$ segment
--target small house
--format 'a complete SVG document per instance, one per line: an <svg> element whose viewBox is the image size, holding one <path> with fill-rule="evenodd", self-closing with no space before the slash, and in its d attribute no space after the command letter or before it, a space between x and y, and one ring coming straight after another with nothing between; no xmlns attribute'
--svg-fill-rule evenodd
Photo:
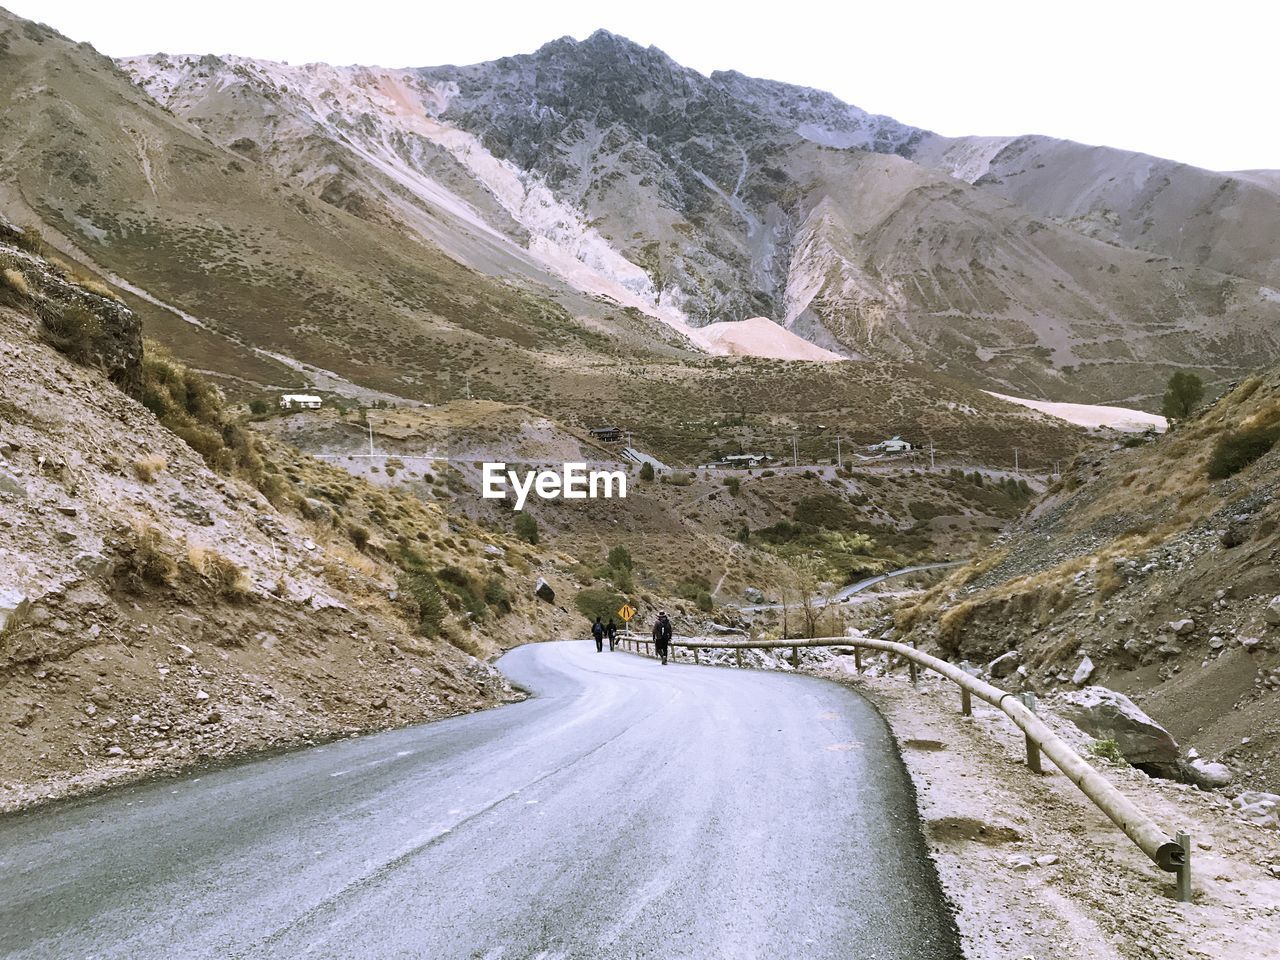
<svg viewBox="0 0 1280 960"><path fill-rule="evenodd" d="M769 455L766 453L750 454L744 454L730 455L723 458L720 463L727 467L734 468L754 468L769 460Z"/></svg>
<svg viewBox="0 0 1280 960"><path fill-rule="evenodd" d="M612 426L606 427L593 428L589 431L592 437L599 442L611 443L620 442L623 437L623 431L617 427Z"/></svg>
<svg viewBox="0 0 1280 960"><path fill-rule="evenodd" d="M911 444L903 439L899 436L895 436L887 440L881 442L870 447L871 451L878 451L888 453L899 453L910 452L913 448Z"/></svg>
<svg viewBox="0 0 1280 960"><path fill-rule="evenodd" d="M322 405L322 398L316 395L296 394L285 394L280 397L279 406L282 410L301 409L319 409Z"/></svg>

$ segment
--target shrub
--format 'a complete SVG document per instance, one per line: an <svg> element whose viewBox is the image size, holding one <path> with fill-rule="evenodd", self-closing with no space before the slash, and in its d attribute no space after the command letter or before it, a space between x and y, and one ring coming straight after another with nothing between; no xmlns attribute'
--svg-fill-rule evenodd
<svg viewBox="0 0 1280 960"><path fill-rule="evenodd" d="M1207 469L1209 478L1216 480L1232 476L1269 452L1280 437L1280 428L1248 428L1231 432L1220 436L1211 454Z"/></svg>
<svg viewBox="0 0 1280 960"><path fill-rule="evenodd" d="M21 249L38 256L47 256L48 250L41 231L35 226L29 224L22 227L22 233L13 240L14 245Z"/></svg>
<svg viewBox="0 0 1280 960"><path fill-rule="evenodd" d="M438 583L428 571L414 569L402 571L398 578L400 590L399 599L419 634L431 638L438 636L447 616L447 606Z"/></svg>
<svg viewBox="0 0 1280 960"><path fill-rule="evenodd" d="M709 593L705 591L698 593L695 602L698 610L709 614L713 609L713 602Z"/></svg>
<svg viewBox="0 0 1280 960"><path fill-rule="evenodd" d="M617 569L625 569L630 570L633 566L633 558L627 549L621 545L617 545L610 550L607 556L607 562L609 567Z"/></svg>
<svg viewBox="0 0 1280 960"><path fill-rule="evenodd" d="M249 404L250 413L256 416L263 416L270 412L270 406L264 399L254 399Z"/></svg>
<svg viewBox="0 0 1280 960"><path fill-rule="evenodd" d="M118 583L129 592L142 593L148 588L163 588L170 585L177 573L177 565L164 549L162 537L155 528L144 525L132 527L129 534L118 546L120 561L115 565L114 573Z"/></svg>
<svg viewBox="0 0 1280 960"><path fill-rule="evenodd" d="M32 296L32 291L24 275L16 269L11 268L0 271L0 278L2 278L6 286L22 297L29 298Z"/></svg>
<svg viewBox="0 0 1280 960"><path fill-rule="evenodd" d="M1089 745L1089 753L1094 757L1116 765L1127 766L1128 764L1117 741L1113 739L1096 740Z"/></svg>
<svg viewBox="0 0 1280 960"><path fill-rule="evenodd" d="M496 575L491 577L486 581L484 589L484 599L488 606L501 614L509 613L513 605L508 591L503 581Z"/></svg>
<svg viewBox="0 0 1280 960"><path fill-rule="evenodd" d="M618 611L626 600L623 595L611 589L603 587L589 587L579 591L574 601L576 609L584 616L593 621L598 616L605 620L611 617L616 617Z"/></svg>
<svg viewBox="0 0 1280 960"><path fill-rule="evenodd" d="M59 351L76 362L86 364L93 362L99 352L99 345L106 332L102 319L91 310L78 304L70 304L57 307L50 307L40 311L44 338Z"/></svg>
<svg viewBox="0 0 1280 960"><path fill-rule="evenodd" d="M643 481L654 481L655 473L652 463L646 461L642 465L639 474L639 478Z"/></svg>
<svg viewBox="0 0 1280 960"><path fill-rule="evenodd" d="M736 477L726 477L723 482L724 485L732 496L737 496L740 490L740 479Z"/></svg>
<svg viewBox="0 0 1280 960"><path fill-rule="evenodd" d="M131 466L137 479L145 483L150 483L158 473L163 471L167 466L166 458L158 454L150 454L135 461Z"/></svg>
<svg viewBox="0 0 1280 960"><path fill-rule="evenodd" d="M251 587L249 579L245 572L231 560L219 553L192 543L188 548L188 562L195 572L207 581L218 596L232 600L242 599L250 593Z"/></svg>
<svg viewBox="0 0 1280 960"><path fill-rule="evenodd" d="M348 536L355 547L362 552L367 548L370 538L370 531L365 527L355 524L348 526Z"/></svg>
<svg viewBox="0 0 1280 960"><path fill-rule="evenodd" d="M535 517L525 512L521 511L516 513L513 523L514 534L520 539L531 544L539 544L539 527Z"/></svg>

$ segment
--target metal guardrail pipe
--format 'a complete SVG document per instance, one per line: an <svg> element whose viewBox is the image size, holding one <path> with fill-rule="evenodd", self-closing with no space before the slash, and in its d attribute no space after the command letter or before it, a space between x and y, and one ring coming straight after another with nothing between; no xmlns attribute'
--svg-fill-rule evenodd
<svg viewBox="0 0 1280 960"><path fill-rule="evenodd" d="M672 645L696 649L722 649L740 651L744 649L781 649L807 647L848 647L886 652L933 671L956 683L962 691L962 704L968 700L964 693L977 697L1004 712L1026 736L1028 744L1044 754L1162 870L1178 874L1178 899L1190 901L1190 871L1189 844L1171 837L1140 811L1136 805L1049 728L1018 696L979 679L955 665L905 644L867 638L831 637L808 640L762 641L694 641L673 639Z"/></svg>

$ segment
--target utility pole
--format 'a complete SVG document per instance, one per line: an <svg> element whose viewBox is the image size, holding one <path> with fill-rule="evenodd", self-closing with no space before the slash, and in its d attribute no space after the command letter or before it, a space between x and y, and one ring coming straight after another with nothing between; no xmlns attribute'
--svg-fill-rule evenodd
<svg viewBox="0 0 1280 960"><path fill-rule="evenodd" d="M469 370L466 375L465 384L465 389L466 399L470 400L471 398L470 375Z"/></svg>
<svg viewBox="0 0 1280 960"><path fill-rule="evenodd" d="M371 420L366 413L366 421L368 429L369 441L369 451L371 457L375 455L373 432Z"/></svg>
<svg viewBox="0 0 1280 960"><path fill-rule="evenodd" d="M793 466L798 466L798 438L794 433L792 437L793 445Z"/></svg>
<svg viewBox="0 0 1280 960"><path fill-rule="evenodd" d="M1019 447L1014 447L1013 449L1015 461L1015 473L1019 472Z"/></svg>
<svg viewBox="0 0 1280 960"><path fill-rule="evenodd" d="M841 439L838 435L836 439L837 449L837 455L836 464L838 470L843 467L841 452Z"/></svg>

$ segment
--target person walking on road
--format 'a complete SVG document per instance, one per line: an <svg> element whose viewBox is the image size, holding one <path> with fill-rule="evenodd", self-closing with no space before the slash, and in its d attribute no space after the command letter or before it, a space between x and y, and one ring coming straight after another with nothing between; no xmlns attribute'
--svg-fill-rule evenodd
<svg viewBox="0 0 1280 960"><path fill-rule="evenodd" d="M602 652L603 648L603 640L605 632L605 628L601 621L601 617L597 616L591 630L593 636L595 641L597 652Z"/></svg>
<svg viewBox="0 0 1280 960"><path fill-rule="evenodd" d="M652 636L656 651L660 658L663 665L667 663L668 648L672 637L672 625L665 611L661 611L653 627Z"/></svg>
<svg viewBox="0 0 1280 960"><path fill-rule="evenodd" d="M605 627L605 632L608 638L610 651L614 651L616 646L616 639L617 627L612 617Z"/></svg>

